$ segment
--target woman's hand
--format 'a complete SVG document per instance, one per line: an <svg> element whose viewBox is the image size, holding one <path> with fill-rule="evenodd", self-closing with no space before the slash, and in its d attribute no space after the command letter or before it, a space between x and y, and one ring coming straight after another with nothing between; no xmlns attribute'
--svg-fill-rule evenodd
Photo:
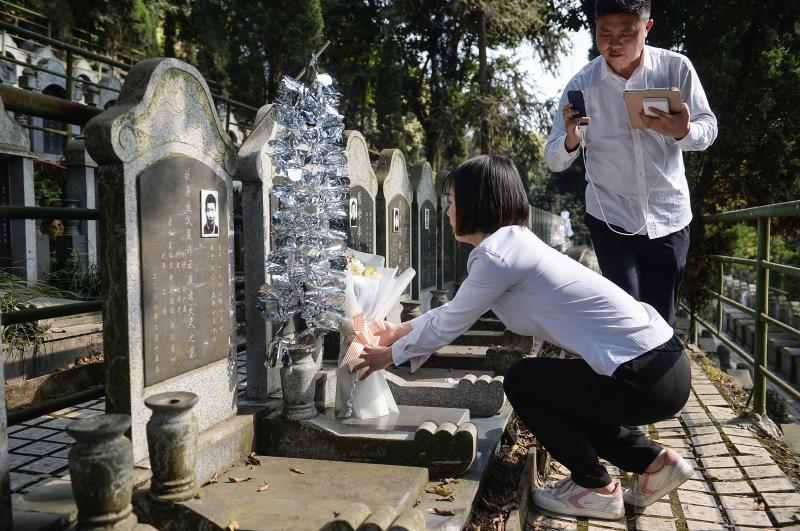
<svg viewBox="0 0 800 531"><path fill-rule="evenodd" d="M382 346L372 347L366 346L360 357L361 363L353 368L352 372L356 372L362 369L367 369L359 378L360 382L364 380L374 372L387 368L392 362L392 349L388 346Z"/></svg>
<svg viewBox="0 0 800 531"><path fill-rule="evenodd" d="M411 326L409 322L396 324L388 321L384 321L385 330L376 333L379 339L379 345L384 346L391 346L394 342L408 334L411 330Z"/></svg>

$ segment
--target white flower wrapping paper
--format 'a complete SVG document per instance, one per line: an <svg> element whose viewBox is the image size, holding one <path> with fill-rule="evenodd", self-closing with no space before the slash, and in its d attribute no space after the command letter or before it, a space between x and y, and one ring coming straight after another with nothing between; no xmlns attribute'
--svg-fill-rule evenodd
<svg viewBox="0 0 800 531"><path fill-rule="evenodd" d="M377 371L363 381L358 381L358 373L351 373L349 369L359 363L358 358L362 350L360 346L350 347L355 342L357 346L369 342L377 344L375 333L382 328L383 321L391 310L395 306L415 275L415 271L410 267L396 277L397 268L384 268L384 257L348 250L365 266L373 268L376 274L365 276L354 274L348 269L345 297L345 316L340 331L341 342L337 375L337 387L335 408L338 414L358 418L379 418L399 411L384 376L384 371ZM349 350L351 355L346 359Z"/></svg>

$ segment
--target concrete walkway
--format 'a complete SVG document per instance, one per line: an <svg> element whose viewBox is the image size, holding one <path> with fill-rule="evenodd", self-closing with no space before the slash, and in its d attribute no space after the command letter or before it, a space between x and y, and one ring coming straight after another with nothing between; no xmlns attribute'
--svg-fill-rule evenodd
<svg viewBox="0 0 800 531"><path fill-rule="evenodd" d="M674 449L695 467L695 475L679 489L640 513L627 506L627 517L615 522L568 518L557 518L541 513L530 503L527 524L534 529L551 529L669 531L683 530L698 531L769 529L800 530L800 491L778 467L768 451L751 431L728 424L736 414L696 363L692 362L693 392L681 413L677 417L649 426L652 438ZM619 478L625 486L628 476L606 462L612 477ZM557 463L557 473L551 473L549 479L559 480L569 473Z"/></svg>

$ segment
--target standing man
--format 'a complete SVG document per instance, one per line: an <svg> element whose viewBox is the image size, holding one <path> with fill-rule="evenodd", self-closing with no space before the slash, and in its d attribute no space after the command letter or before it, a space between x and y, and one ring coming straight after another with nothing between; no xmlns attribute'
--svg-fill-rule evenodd
<svg viewBox="0 0 800 531"><path fill-rule="evenodd" d="M590 233L602 274L637 299L654 307L670 325L674 327L678 292L684 276L689 242L689 226L692 216L682 152L706 150L717 137L717 124L699 79L690 61L680 53L644 45L653 23L650 17L650 0L596 0L596 43L600 54L571 79L563 94L545 150L545 158L551 171L562 172L579 156L582 140L587 180L585 221ZM639 113L647 129L632 129L622 94L627 89L666 88L678 87L683 103L681 113L670 114L651 107L654 117ZM568 102L567 91L583 91L588 118L581 118Z"/></svg>

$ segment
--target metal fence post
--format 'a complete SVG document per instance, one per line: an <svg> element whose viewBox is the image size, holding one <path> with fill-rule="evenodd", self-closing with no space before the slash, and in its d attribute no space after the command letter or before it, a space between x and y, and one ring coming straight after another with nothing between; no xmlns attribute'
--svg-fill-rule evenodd
<svg viewBox="0 0 800 531"><path fill-rule="evenodd" d="M722 302L722 298L724 287L724 264L721 260L719 264L718 287L718 291L719 295L717 298L717 332L720 333L722 332L723 321Z"/></svg>
<svg viewBox="0 0 800 531"><path fill-rule="evenodd" d="M759 217L757 231L756 270L755 330L754 383L753 389L754 403L754 411L763 416L766 411L766 379L762 371L766 369L767 347L767 336L768 326L763 316L767 311L767 295L769 287L769 269L763 266L763 262L768 261L770 253L770 217Z"/></svg>

